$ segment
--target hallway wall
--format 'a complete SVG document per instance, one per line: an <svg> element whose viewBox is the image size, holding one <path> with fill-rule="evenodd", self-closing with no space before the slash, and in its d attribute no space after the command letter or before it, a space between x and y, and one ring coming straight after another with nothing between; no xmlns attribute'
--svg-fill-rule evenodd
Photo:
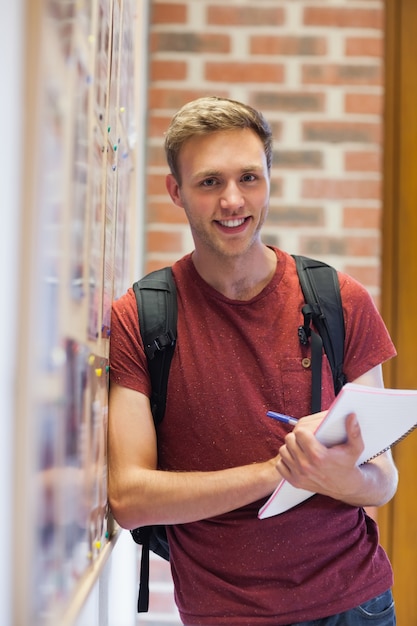
<svg viewBox="0 0 417 626"><path fill-rule="evenodd" d="M107 509L107 460L106 456L108 367L111 301L125 291L138 270L137 232L140 176L136 170L143 144L138 133L140 86L140 48L143 44L141 19L146 18L146 3L133 0L95 0L61 1L28 0L15 8L0 25L10 26L10 38L5 36L4 60L14 53L10 68L10 97L5 110L7 149L3 150L8 183L2 187L7 215L2 216L2 268L7 274L2 284L8 301L1 311L5 340L0 377L5 385L6 424L2 436L6 502L5 586L6 598L1 622L8 626L132 626L136 619L136 552L130 537L119 531Z"/></svg>
<svg viewBox="0 0 417 626"><path fill-rule="evenodd" d="M0 326L2 330L0 357L0 396L2 400L2 429L0 441L0 491L2 495L2 534L4 538L12 537L13 521L13 483L10 479L13 474L13 460L15 401L15 390L18 384L16 377L16 345L18 328L16 314L18 306L19 284L19 268L18 241L21 218L19 171L22 165L22 134L21 130L23 69L23 23L24 11L23 0L16 0L8 6L4 1L0 8L0 46L1 58L13 58L13 63L3 64L3 80L8 89L2 89L2 96L0 100L0 118L7 121L3 126L3 140L7 148L0 151L1 220L0 237L0 281L2 292L2 305L0 309ZM12 606L12 581L10 573L12 568L12 542L5 540L2 547L2 557L0 561L0 603L4 624L11 624Z"/></svg>

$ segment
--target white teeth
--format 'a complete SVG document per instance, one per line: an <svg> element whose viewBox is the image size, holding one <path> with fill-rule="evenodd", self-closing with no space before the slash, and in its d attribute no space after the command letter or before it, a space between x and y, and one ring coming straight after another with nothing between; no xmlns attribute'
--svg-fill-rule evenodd
<svg viewBox="0 0 417 626"><path fill-rule="evenodd" d="M245 220L244 218L240 218L242 219L226 220L220 220L219 223L223 226L231 228L239 226L243 224Z"/></svg>

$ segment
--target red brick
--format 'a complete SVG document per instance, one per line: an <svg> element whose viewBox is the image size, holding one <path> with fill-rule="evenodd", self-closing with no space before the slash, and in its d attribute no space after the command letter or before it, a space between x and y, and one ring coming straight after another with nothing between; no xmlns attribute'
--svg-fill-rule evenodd
<svg viewBox="0 0 417 626"><path fill-rule="evenodd" d="M228 6L226 2L226 6L209 6L207 12L207 25L242 26L279 26L284 24L285 18L285 14L283 8L279 7L270 8L254 7L249 7L246 5Z"/></svg>
<svg viewBox="0 0 417 626"><path fill-rule="evenodd" d="M327 40L323 37L274 36L258 35L250 38L250 54L303 56L325 55L327 51Z"/></svg>
<svg viewBox="0 0 417 626"><path fill-rule="evenodd" d="M383 110L384 98L382 94L352 93L348 93L345 97L345 110L347 113L364 114L377 115L381 116Z"/></svg>
<svg viewBox="0 0 417 626"><path fill-rule="evenodd" d="M380 252L380 236L378 234L374 236L345 236L346 244L346 250L347 256L356 257L377 257Z"/></svg>
<svg viewBox="0 0 417 626"><path fill-rule="evenodd" d="M177 232L157 231L148 231L146 239L147 249L148 252L158 251L159 252L170 252L181 253L181 251L183 240L182 233Z"/></svg>
<svg viewBox="0 0 417 626"><path fill-rule="evenodd" d="M346 206L343 211L343 228L372 229L381 229L381 211L380 207L352 207Z"/></svg>
<svg viewBox="0 0 417 626"><path fill-rule="evenodd" d="M345 153L345 169L348 171L363 171L374 172L381 171L381 154L377 151L350 151Z"/></svg>
<svg viewBox="0 0 417 626"><path fill-rule="evenodd" d="M283 179L273 174L272 173L271 179L270 192L270 196L273 198L281 197L283 193Z"/></svg>
<svg viewBox="0 0 417 626"><path fill-rule="evenodd" d="M184 80L187 75L187 63L184 61L153 60L150 65L150 77L151 81L166 80Z"/></svg>
<svg viewBox="0 0 417 626"><path fill-rule="evenodd" d="M150 43L151 52L173 52L196 53L229 53L231 47L230 40L230 36L225 34L196 33L184 32L166 32L161 32L151 34Z"/></svg>
<svg viewBox="0 0 417 626"><path fill-rule="evenodd" d="M277 206L271 205L268 214L268 224L273 225L297 227L302 226L323 227L325 223L324 211L322 207L313 207L299 206L295 205L291 206L281 205Z"/></svg>
<svg viewBox="0 0 417 626"><path fill-rule="evenodd" d="M282 139L283 125L283 123L279 121L275 120L271 120L269 121L274 141L278 141Z"/></svg>
<svg viewBox="0 0 417 626"><path fill-rule="evenodd" d="M354 236L350 237L345 235L332 237L320 235L321 236L309 236L301 237L300 241L301 245L302 253L312 256L317 256L330 255L371 257L379 255L380 240L379 236L362 237Z"/></svg>
<svg viewBox="0 0 417 626"><path fill-rule="evenodd" d="M313 178L315 179L304 179L302 182L302 197L306 198L335 199L380 199L381 195L381 185L379 180L347 179Z"/></svg>
<svg viewBox="0 0 417 626"><path fill-rule="evenodd" d="M212 95L211 91L208 92L207 89L196 89L166 88L150 87L148 91L148 109L170 109L175 112L185 104L190 101L203 96ZM223 96L227 96L227 93L216 90L216 95Z"/></svg>
<svg viewBox="0 0 417 626"><path fill-rule="evenodd" d="M300 250L302 254L313 257L328 255L342 256L346 254L346 247L344 237L331 237L320 231L320 234L309 236L300 236Z"/></svg>
<svg viewBox="0 0 417 626"><path fill-rule="evenodd" d="M306 7L304 10L303 23L308 26L320 26L342 28L361 28L382 30L384 25L383 22L383 12L380 8L372 9L349 8L341 7L327 7L323 2L321 6Z"/></svg>
<svg viewBox="0 0 417 626"><path fill-rule="evenodd" d="M276 149L273 154L273 166L278 168L301 169L319 169L323 167L323 155L321 151L315 150L288 150Z"/></svg>
<svg viewBox="0 0 417 626"><path fill-rule="evenodd" d="M166 174L162 175L156 174L149 174L147 178L147 195L166 195L167 193L165 182L166 178Z"/></svg>
<svg viewBox="0 0 417 626"><path fill-rule="evenodd" d="M322 92L286 92L274 90L264 92L256 91L251 100L252 105L265 113L269 109L273 111L298 112L323 112L325 108L325 94Z"/></svg>
<svg viewBox="0 0 417 626"><path fill-rule="evenodd" d="M214 62L207 62L205 68L205 78L210 81L218 82L239 83L282 83L284 79L284 68L282 64L253 63L237 62L224 62L220 63Z"/></svg>
<svg viewBox="0 0 417 626"><path fill-rule="evenodd" d="M345 44L345 52L346 56L361 56L381 58L383 57L384 47L384 43L382 37L347 37Z"/></svg>
<svg viewBox="0 0 417 626"><path fill-rule="evenodd" d="M306 122L302 124L303 136L303 140L308 141L317 141L333 143L351 142L368 143L381 143L382 130L381 123L357 122L345 122L337 121L319 122L315 121L313 122Z"/></svg>
<svg viewBox="0 0 417 626"><path fill-rule="evenodd" d="M381 86L383 78L380 65L348 64L316 64L305 64L302 68L302 84L309 84L332 85L366 85Z"/></svg>
<svg viewBox="0 0 417 626"><path fill-rule="evenodd" d="M152 260L146 260L144 274L160 269L167 266L167 265L172 264L179 258L179 254L173 254L170 260L166 258L166 256L160 259L153 258Z"/></svg>
<svg viewBox="0 0 417 626"><path fill-rule="evenodd" d="M344 271L357 280L363 285L367 287L368 289L372 287L379 287L381 280L381 270L380 265L375 266L355 265L348 265L344 267Z"/></svg>
<svg viewBox="0 0 417 626"><path fill-rule="evenodd" d="M187 6L182 3L175 4L167 3L150 2L151 11L150 12L150 20L151 24L183 24L187 22Z"/></svg>
<svg viewBox="0 0 417 626"><path fill-rule="evenodd" d="M151 552L150 557L151 564L150 565L150 585L152 585L154 581L160 583L172 583L172 578L170 566L168 562L152 553ZM140 564L138 561L138 565Z"/></svg>
<svg viewBox="0 0 417 626"><path fill-rule="evenodd" d="M157 166L157 167L162 166L166 166L167 168L167 163L166 159L165 152L163 145L157 145L159 146L152 145L148 145L147 150L147 165L152 167ZM168 174L168 167L167 172Z"/></svg>
<svg viewBox="0 0 417 626"><path fill-rule="evenodd" d="M160 591L154 591L150 585L149 604L149 610L161 614L166 614L173 615L178 614L175 604L174 597L172 591L168 591L164 592ZM157 623L161 623L159 619ZM182 622L177 622L178 625Z"/></svg>
<svg viewBox="0 0 417 626"><path fill-rule="evenodd" d="M162 137L168 127L171 120L171 116L160 116L152 113L148 116L147 125L147 130L148 138Z"/></svg>
<svg viewBox="0 0 417 626"><path fill-rule="evenodd" d="M184 224L188 222L183 209L169 202L158 202L149 200L147 204L147 223L154 223L177 224Z"/></svg>

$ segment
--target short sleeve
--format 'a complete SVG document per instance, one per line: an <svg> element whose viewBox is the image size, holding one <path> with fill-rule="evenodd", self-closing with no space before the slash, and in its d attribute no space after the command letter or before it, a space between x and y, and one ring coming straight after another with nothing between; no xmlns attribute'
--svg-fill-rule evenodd
<svg viewBox="0 0 417 626"><path fill-rule="evenodd" d="M351 277L345 274L339 274L346 332L345 341L345 349L344 370L348 381L352 381L376 366L383 363L396 355L396 351L385 324L372 299L365 287Z"/></svg>
<svg viewBox="0 0 417 626"><path fill-rule="evenodd" d="M111 318L110 349L110 381L140 392L150 397L151 388L146 359L140 334L136 302L134 291L130 288L122 297L113 302Z"/></svg>

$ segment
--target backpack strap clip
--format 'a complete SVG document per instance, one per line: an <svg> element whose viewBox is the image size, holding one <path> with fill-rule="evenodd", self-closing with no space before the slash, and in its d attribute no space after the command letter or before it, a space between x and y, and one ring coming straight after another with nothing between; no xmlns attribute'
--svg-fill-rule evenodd
<svg viewBox="0 0 417 626"><path fill-rule="evenodd" d="M308 344L311 333L311 325L312 317L313 313L312 308L308 303L302 307L302 311L304 319L304 324L298 327L298 335L300 343L304 346Z"/></svg>
<svg viewBox="0 0 417 626"><path fill-rule="evenodd" d="M311 336L312 330L312 324L313 318L317 319L325 319L325 316L317 304L306 304L302 307L302 311L304 320L304 325L299 326L298 331L299 340L302 345L307 345Z"/></svg>
<svg viewBox="0 0 417 626"><path fill-rule="evenodd" d="M154 357L156 352L161 352L167 348L174 347L176 341L176 337L173 331L169 328L166 333L160 335L154 338L152 343L148 345L144 346L145 352L148 359L152 360Z"/></svg>

